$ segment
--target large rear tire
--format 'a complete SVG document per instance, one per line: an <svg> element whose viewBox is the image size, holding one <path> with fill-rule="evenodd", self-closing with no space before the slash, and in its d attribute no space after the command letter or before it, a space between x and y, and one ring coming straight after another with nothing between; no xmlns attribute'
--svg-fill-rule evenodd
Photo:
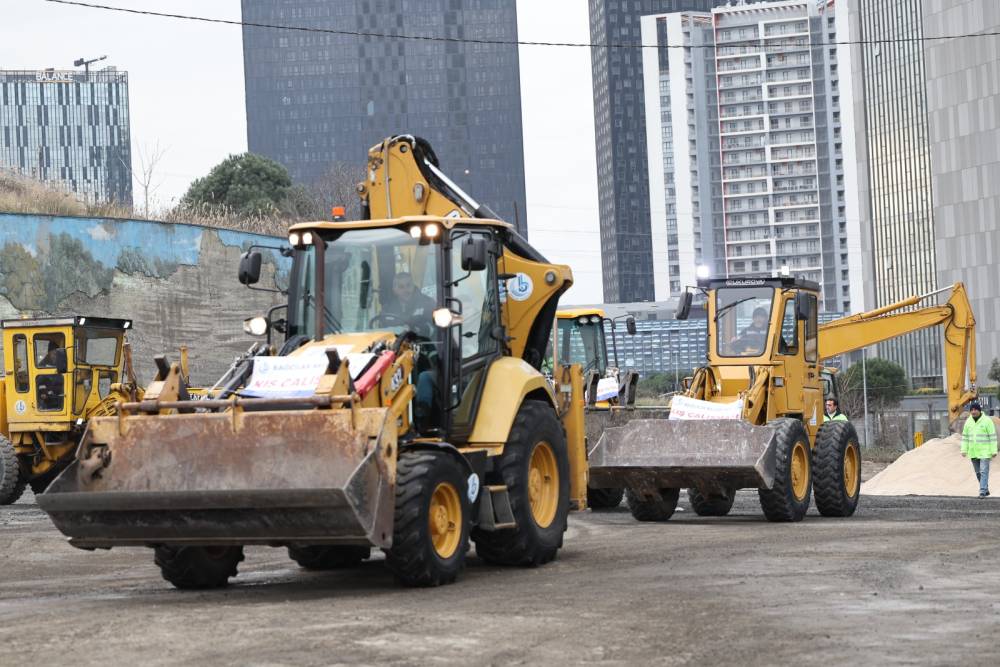
<svg viewBox="0 0 1000 667"><path fill-rule="evenodd" d="M473 536L478 556L487 562L505 565L538 566L554 559L562 545L569 511L569 464L564 430L552 406L544 402L527 400L522 405L515 419L507 442L496 466L496 476L489 483L506 485L516 528L491 531L475 530Z"/></svg>
<svg viewBox="0 0 1000 667"><path fill-rule="evenodd" d="M163 578L179 589L210 589L226 586L230 578L237 575L238 564L244 560L243 546L228 546L200 547L190 546L178 547L161 545L154 549L154 561L160 568Z"/></svg>
<svg viewBox="0 0 1000 667"><path fill-rule="evenodd" d="M818 432L813 457L814 480L813 491L816 506L821 515L829 517L849 517L856 511L860 495L861 465L860 447L856 430L849 421L830 421L823 424Z"/></svg>
<svg viewBox="0 0 1000 667"><path fill-rule="evenodd" d="M734 503L735 497L735 489L726 489L724 493L708 495L702 493L696 488L688 488L687 493L692 509L698 516L715 517L726 516L730 511Z"/></svg>
<svg viewBox="0 0 1000 667"><path fill-rule="evenodd" d="M12 443L5 436L0 436L0 505L12 504L18 500L24 492L27 481L22 470Z"/></svg>
<svg viewBox="0 0 1000 667"><path fill-rule="evenodd" d="M624 488L587 488L587 504L589 508L593 510L612 509L619 507L624 496Z"/></svg>
<svg viewBox="0 0 1000 667"><path fill-rule="evenodd" d="M353 567L359 564L370 556L371 549L365 546L321 545L307 545L303 546L289 546L287 550L290 558L297 562L299 566L307 570L329 570Z"/></svg>
<svg viewBox="0 0 1000 667"><path fill-rule="evenodd" d="M812 478L810 447L807 433L800 420L792 418L781 418L768 423L776 429L775 442L775 477L772 489L758 489L761 506L767 520L774 522L799 522L805 515L810 505Z"/></svg>
<svg viewBox="0 0 1000 667"><path fill-rule="evenodd" d="M429 587L452 583L464 567L468 545L471 512L467 488L467 470L454 454L444 451L410 450L401 452L397 465L395 509L392 547L386 551L386 563L399 582L408 586Z"/></svg>
<svg viewBox="0 0 1000 667"><path fill-rule="evenodd" d="M636 520L644 522L663 522L669 520L675 512L679 498L680 488L661 488L659 492L659 497L644 497L631 489L627 489L625 495L628 506L632 515Z"/></svg>

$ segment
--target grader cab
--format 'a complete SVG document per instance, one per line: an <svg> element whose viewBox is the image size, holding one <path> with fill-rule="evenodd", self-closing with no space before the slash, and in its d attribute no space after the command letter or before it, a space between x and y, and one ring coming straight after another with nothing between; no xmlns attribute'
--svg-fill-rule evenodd
<svg viewBox="0 0 1000 667"><path fill-rule="evenodd" d="M176 363L163 370L142 401L122 403L117 417L93 420L74 463L38 502L77 547L149 546L165 578L182 589L222 586L235 574L246 544L286 546L290 556L305 568L324 569L360 562L376 547L386 551L386 563L404 585L449 584L463 567L470 538L481 558L499 564L542 564L554 558L562 544L569 508L586 506L586 483L581 374L573 367L556 392L539 370L552 328L559 295L572 284L570 268L548 263L504 222L460 217L411 217L295 224L288 233L293 259L286 304L246 323L249 330L267 336L204 397L187 396ZM240 280L250 286L259 280L260 256L248 251L241 262Z"/></svg>
<svg viewBox="0 0 1000 667"><path fill-rule="evenodd" d="M88 317L67 317L6 320L2 322L5 374L0 389L0 504L14 503L29 484L36 493L41 493L47 485L70 461L88 420L95 415L110 414L116 401L134 397L135 387L124 339L132 324L129 320Z"/></svg>

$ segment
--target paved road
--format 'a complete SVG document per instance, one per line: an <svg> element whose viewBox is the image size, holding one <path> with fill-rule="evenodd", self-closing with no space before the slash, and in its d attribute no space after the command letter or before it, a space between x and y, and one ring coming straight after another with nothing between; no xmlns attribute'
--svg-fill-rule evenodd
<svg viewBox="0 0 1000 667"><path fill-rule="evenodd" d="M996 664L1000 646L1000 500L865 498L857 517L836 521L811 515L800 525L775 525L762 521L753 492L742 492L732 517L703 521L686 510L666 524L636 524L625 510L574 515L559 561L538 569L505 569L483 565L474 556L458 584L433 590L400 590L377 560L348 571L324 573L301 572L279 549L251 548L232 587L216 592L177 592L161 579L148 549L89 553L69 547L27 496L19 505L0 508L0 664L339 664L566 664L571 663L654 664Z"/></svg>

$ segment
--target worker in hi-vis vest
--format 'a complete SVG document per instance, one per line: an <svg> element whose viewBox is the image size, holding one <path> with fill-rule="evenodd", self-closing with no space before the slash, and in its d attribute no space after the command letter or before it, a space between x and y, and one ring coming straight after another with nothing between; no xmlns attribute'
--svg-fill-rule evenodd
<svg viewBox="0 0 1000 667"><path fill-rule="evenodd" d="M828 398L825 402L825 408L824 423L830 421L848 421L848 418L841 412L840 412L838 399L833 398Z"/></svg>
<svg viewBox="0 0 1000 667"><path fill-rule="evenodd" d="M980 403L973 401L970 405L970 415L967 419L963 428L961 446L961 453L971 460L980 485L979 494L980 499L990 496L988 482L991 459L997 455L998 451L997 435L995 426L991 417L983 415Z"/></svg>

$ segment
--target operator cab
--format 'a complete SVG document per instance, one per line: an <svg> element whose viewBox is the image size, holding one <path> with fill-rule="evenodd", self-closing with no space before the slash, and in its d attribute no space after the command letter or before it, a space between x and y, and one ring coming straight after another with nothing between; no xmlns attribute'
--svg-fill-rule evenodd
<svg viewBox="0 0 1000 667"><path fill-rule="evenodd" d="M96 405L108 395L113 384L120 382L124 337L132 324L130 320L92 317L8 319L2 322L5 366L13 381L6 384L6 412L13 431L18 423L65 421L67 427L75 420L83 417L91 406Z"/></svg>

